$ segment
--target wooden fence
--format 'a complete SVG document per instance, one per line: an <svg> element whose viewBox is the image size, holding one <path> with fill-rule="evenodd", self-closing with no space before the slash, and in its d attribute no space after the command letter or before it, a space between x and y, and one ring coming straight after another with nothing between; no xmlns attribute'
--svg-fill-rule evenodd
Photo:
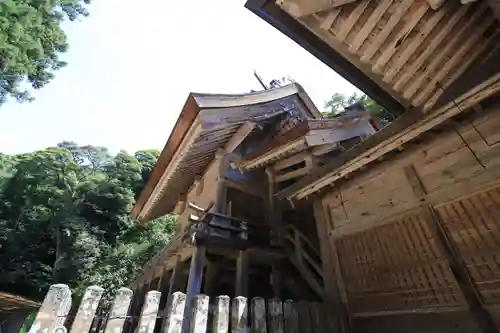
<svg viewBox="0 0 500 333"><path fill-rule="evenodd" d="M227 296L217 296L212 305L207 295L196 295L191 307L186 307L186 295L180 292L176 292L170 295L163 311L159 310L161 295L160 291L149 291L145 297L141 313L137 318L135 333L179 333L183 332L196 333L267 333L297 333L301 332L322 333L339 333L339 324L332 315L332 310L322 303L297 302L287 300L283 302L278 299L265 300L258 297L248 301L244 296L231 299ZM65 323L71 307L71 292L67 285L60 284L51 286L31 328L29 333L67 333ZM95 322L94 318L103 293L103 289L93 285L86 290L71 324L70 333L88 333ZM120 288L116 293L114 301L101 329L96 332L111 333L122 333L127 319L136 318L128 315L133 294L129 288ZM159 329L155 329L155 325L161 325Z"/></svg>

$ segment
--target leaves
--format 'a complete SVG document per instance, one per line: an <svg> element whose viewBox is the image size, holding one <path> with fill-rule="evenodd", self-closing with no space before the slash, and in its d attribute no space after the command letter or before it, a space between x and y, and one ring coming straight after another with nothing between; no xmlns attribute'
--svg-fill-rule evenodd
<svg viewBox="0 0 500 333"><path fill-rule="evenodd" d="M28 84L35 89L41 88L54 78L54 72L63 67L65 63L59 59L60 54L66 52L68 48L67 38L60 25L65 18L73 21L80 17L88 16L88 12L86 8L88 1L82 0L2 0L0 4L0 107L10 96L20 102L33 100L28 91L24 86Z"/></svg>
<svg viewBox="0 0 500 333"><path fill-rule="evenodd" d="M170 215L154 221L145 226L137 224L130 215L137 193L143 186L159 155L156 151L143 151L130 155L123 151L112 157L105 147L80 146L72 142L63 142L57 146L33 153L10 156L0 154L0 284L4 290L36 299L42 297L51 283L66 283L74 288L73 292L78 295L90 284L99 284L105 287L125 285L148 259L168 242L174 230L175 218Z"/></svg>
<svg viewBox="0 0 500 333"><path fill-rule="evenodd" d="M324 112L327 117L334 117L344 112L346 107L356 103L361 103L366 110L372 115L380 118L381 122L383 126L387 125L396 118L382 106L369 97L365 94L359 94L355 92L348 96L338 93L334 93L330 99L326 101L324 106L325 110Z"/></svg>

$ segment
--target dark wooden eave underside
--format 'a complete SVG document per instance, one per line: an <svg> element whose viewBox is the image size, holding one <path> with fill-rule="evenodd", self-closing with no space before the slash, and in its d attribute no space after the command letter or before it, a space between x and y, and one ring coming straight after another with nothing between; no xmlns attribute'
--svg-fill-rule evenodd
<svg viewBox="0 0 500 333"><path fill-rule="evenodd" d="M396 115L404 113L408 106L401 103L394 97L370 78L354 65L346 59L339 53L280 8L272 0L247 0L245 7L283 33L293 40L344 78L360 89L374 100L385 107L387 110Z"/></svg>

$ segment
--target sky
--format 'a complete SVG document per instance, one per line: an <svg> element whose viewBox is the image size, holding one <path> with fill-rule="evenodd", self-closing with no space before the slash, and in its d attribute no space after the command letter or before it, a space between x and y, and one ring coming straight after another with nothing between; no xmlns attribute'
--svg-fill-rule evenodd
<svg viewBox="0 0 500 333"><path fill-rule="evenodd" d="M323 109L324 102L335 92L349 94L357 89L290 39L245 8L245 0L140 0L140 7L135 0L94 0L89 9L92 15L77 22L65 23L64 28L68 36L70 48L63 58L69 64L57 73L53 81L33 94L36 100L31 103L19 104L12 101L0 108L0 152L11 154L28 152L53 146L64 140L78 143L108 147L112 153L123 149L131 153L141 149L162 149L189 93L244 93L260 87L252 72L256 70L265 82L288 75L302 85L319 109Z"/></svg>

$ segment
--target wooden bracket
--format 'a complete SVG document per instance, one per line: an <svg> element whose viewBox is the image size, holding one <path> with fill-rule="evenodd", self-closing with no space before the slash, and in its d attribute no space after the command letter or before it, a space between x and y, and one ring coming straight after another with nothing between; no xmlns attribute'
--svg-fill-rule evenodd
<svg viewBox="0 0 500 333"><path fill-rule="evenodd" d="M227 153L232 153L244 140L249 134L253 131L257 124L255 122L247 121L246 122L242 124L229 140L226 144L224 150Z"/></svg>

